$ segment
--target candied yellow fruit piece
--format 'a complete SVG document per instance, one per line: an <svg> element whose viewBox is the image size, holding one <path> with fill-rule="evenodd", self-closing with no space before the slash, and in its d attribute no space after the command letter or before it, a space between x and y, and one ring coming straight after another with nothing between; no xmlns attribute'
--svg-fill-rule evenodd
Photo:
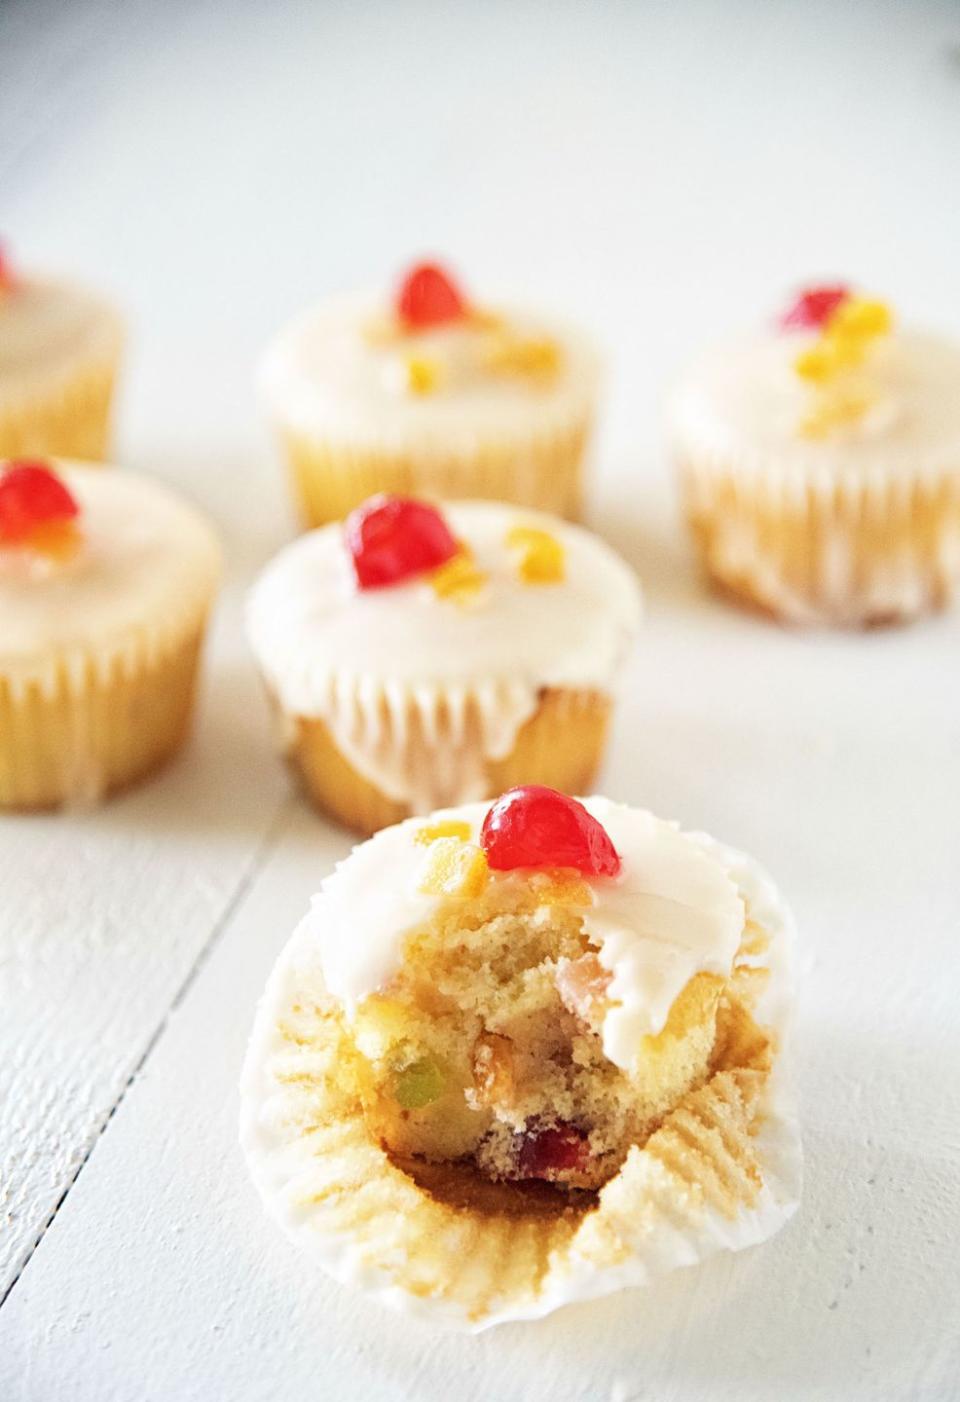
<svg viewBox="0 0 960 1402"><path fill-rule="evenodd" d="M593 895L589 886L576 872L559 870L536 873L532 879L531 884L536 897L541 904L551 906L564 906L587 907L593 905Z"/></svg>
<svg viewBox="0 0 960 1402"><path fill-rule="evenodd" d="M483 359L484 366L491 372L533 378L549 378L555 375L560 365L560 349L557 343L549 337L525 337L503 330L491 337Z"/></svg>
<svg viewBox="0 0 960 1402"><path fill-rule="evenodd" d="M438 388L441 378L441 368L437 362L426 357L410 356L406 362L407 386L411 393L418 395L427 395L433 393Z"/></svg>
<svg viewBox="0 0 960 1402"><path fill-rule="evenodd" d="M801 353L794 362L795 370L801 377L819 385L824 384L863 362L871 341L889 332L893 323L891 311L884 302L859 297L843 300L832 313L816 343Z"/></svg>
<svg viewBox="0 0 960 1402"><path fill-rule="evenodd" d="M476 565L468 552L462 551L435 570L431 577L431 583L438 597L451 600L458 603L467 603L478 594L486 583L487 577Z"/></svg>
<svg viewBox="0 0 960 1402"><path fill-rule="evenodd" d="M463 842L468 842L472 834L472 827L467 821L449 819L423 826L417 830L414 841L422 845L428 845L441 838L455 838Z"/></svg>
<svg viewBox="0 0 960 1402"><path fill-rule="evenodd" d="M859 297L852 297L841 303L831 315L827 328L827 334L831 337L873 338L890 332L893 320L891 310L885 302Z"/></svg>
<svg viewBox="0 0 960 1402"><path fill-rule="evenodd" d="M532 584L561 582L565 576L565 549L562 543L547 531L535 527L515 526L508 531L506 541L508 548L516 552L518 559L518 573L523 582Z"/></svg>
<svg viewBox="0 0 960 1402"><path fill-rule="evenodd" d="M480 895L487 882L489 870L484 851L475 844L461 841L458 837L440 837L430 844L429 856L419 890L426 894L468 898Z"/></svg>

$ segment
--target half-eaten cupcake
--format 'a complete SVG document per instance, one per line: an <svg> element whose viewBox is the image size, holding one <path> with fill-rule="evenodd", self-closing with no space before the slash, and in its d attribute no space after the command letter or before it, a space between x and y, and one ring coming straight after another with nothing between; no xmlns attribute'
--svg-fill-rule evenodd
<svg viewBox="0 0 960 1402"><path fill-rule="evenodd" d="M270 1213L335 1277L373 1289L394 1306L421 1307L462 1328L536 1316L569 1302L645 1282L660 1271L771 1236L794 1210L799 1190L799 1144L781 1082L789 916L768 879L751 860L705 837L603 798L580 801L534 785L385 830L356 849L328 880L276 966L258 1013L243 1079L242 1136L251 1171Z"/></svg>

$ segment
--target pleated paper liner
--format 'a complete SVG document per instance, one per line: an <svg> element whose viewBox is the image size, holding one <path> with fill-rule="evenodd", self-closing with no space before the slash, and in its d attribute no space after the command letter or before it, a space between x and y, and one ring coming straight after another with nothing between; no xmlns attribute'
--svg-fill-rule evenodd
<svg viewBox="0 0 960 1402"><path fill-rule="evenodd" d="M48 376L35 375L14 390L6 390L0 399L0 458L53 456L99 462L106 457L110 434L111 409L121 349L121 332L118 324L113 334L111 347L101 346L97 354L77 358L76 362Z"/></svg>
<svg viewBox="0 0 960 1402"><path fill-rule="evenodd" d="M163 647L149 639L105 661L95 656L52 662L47 679L16 683L0 669L0 808L35 809L93 802L148 775L178 750L188 735L205 624L202 619Z"/></svg>
<svg viewBox="0 0 960 1402"><path fill-rule="evenodd" d="M562 1305L651 1281L658 1275L716 1252L755 1244L777 1231L795 1209L800 1187L800 1150L796 1124L782 1086L782 1043L786 1012L785 948L790 920L769 882L749 860L711 843L740 885L750 910L747 932L720 1008L716 1044L707 1081L684 1096L643 1146L633 1146L620 1172L597 1194L566 1198L547 1187L480 1186L470 1171L395 1163L371 1136L348 1074L354 1047L338 1010L325 992L315 950L302 927L280 958L259 1009L242 1082L241 1136L250 1170L267 1208L291 1238L335 1278L373 1291L385 1303L461 1329L477 1330L502 1321L538 1317Z"/></svg>
<svg viewBox="0 0 960 1402"><path fill-rule="evenodd" d="M368 443L314 438L281 426L280 435L302 521L309 527L341 519L365 499L378 492L446 498L478 498L507 501L577 521L582 513L582 463L592 421L584 414L530 435L442 448L431 442L412 442L401 449Z"/></svg>
<svg viewBox="0 0 960 1402"><path fill-rule="evenodd" d="M751 474L713 461L701 464L689 458L681 466L684 507L705 573L716 584L742 601L791 622L869 626L898 622L944 606L955 593L960 572L960 466L952 472L895 475L891 472L798 474Z"/></svg>
<svg viewBox="0 0 960 1402"><path fill-rule="evenodd" d="M520 727L508 755L494 760L484 755L479 707L470 696L455 716L441 694L428 725L422 709L411 700L403 718L384 701L380 711L377 753L392 756L391 768L399 766L417 779L413 799L398 799L387 794L346 755L326 722L320 718L284 717L281 722L287 753L313 804L346 825L368 835L414 814L465 800L494 796L520 783L539 783L571 793L588 793L602 758L613 701L605 693L550 687L541 691L534 714Z"/></svg>

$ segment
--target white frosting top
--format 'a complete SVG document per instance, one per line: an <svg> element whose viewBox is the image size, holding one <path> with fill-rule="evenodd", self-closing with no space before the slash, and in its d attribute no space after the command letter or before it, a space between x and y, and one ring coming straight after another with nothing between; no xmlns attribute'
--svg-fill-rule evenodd
<svg viewBox="0 0 960 1402"><path fill-rule="evenodd" d="M669 404L670 428L678 453L695 455L698 466L706 466L711 456L728 468L733 463L758 472L771 465L813 474L823 470L910 472L960 469L960 344L921 331L899 330L875 340L856 380L874 401L862 418L834 429L820 439L803 435L798 427L814 405L816 391L793 368L798 355L817 340L817 332L783 330L756 336L718 349L701 358L677 384Z"/></svg>
<svg viewBox="0 0 960 1402"><path fill-rule="evenodd" d="M519 310L503 314L511 333L532 338L550 338L559 346L560 360L556 373L547 377L492 372L483 366L484 355L497 331L466 319L411 333L377 336L375 328L384 321L384 308L375 296L338 297L295 319L277 336L265 355L260 376L261 390L269 409L279 420L303 431L349 437L365 442L417 438L427 452L432 444L446 452L474 447L478 437L501 433L518 433L535 426L539 432L581 416L596 392L600 369L597 352L581 333ZM408 388L406 363L412 357L434 363L440 370L439 386L431 393L417 394Z"/></svg>
<svg viewBox="0 0 960 1402"><path fill-rule="evenodd" d="M598 947L598 959L613 975L606 995L612 1001L601 1028L604 1053L616 1065L631 1070L642 1051L642 1038L662 1030L676 997L697 972L729 975L745 924L744 905L737 885L718 855L722 849L644 811L594 796L583 801L589 812L605 827L623 861L622 873L614 880L595 878L588 882L595 904L584 914L584 930ZM383 831L356 848L323 884L304 923L307 934L317 940L326 987L352 1013L365 996L385 987L401 966L405 939L439 909L443 899L419 891L430 856L430 847L414 841L422 820L412 819ZM434 815L436 819L454 818L469 822L476 841L489 804L467 805Z"/></svg>
<svg viewBox="0 0 960 1402"><path fill-rule="evenodd" d="M482 753L493 760L509 753L519 726L535 711L541 689L555 686L609 692L640 621L640 591L634 574L608 546L587 531L541 513L497 503L461 502L442 508L455 536L471 546L477 566L490 577L478 596L463 605L438 596L425 576L383 589L359 590L339 523L310 532L286 547L263 572L252 593L247 619L252 646L269 684L286 714L323 718L352 762L386 794L422 809L484 795L485 789L460 731L468 702L480 713ZM565 547L565 577L557 583L522 583L506 539L509 528L526 523L547 531ZM426 742L443 749L443 764L420 762L407 745L410 713L417 713Z"/></svg>
<svg viewBox="0 0 960 1402"><path fill-rule="evenodd" d="M162 646L167 639L176 639L205 614L220 574L220 548L211 529L197 511L155 482L125 471L57 462L53 463L81 508L77 524L83 539L75 556L63 564L54 564L26 549L0 546L0 675L16 687L34 679L44 684L59 667L84 669L91 658L105 666L132 650Z"/></svg>
<svg viewBox="0 0 960 1402"><path fill-rule="evenodd" d="M111 357L116 351L121 335L120 321L110 305L98 295L66 282L18 277L10 288L0 291L0 403L8 395L15 398L33 379L65 371L78 358Z"/></svg>

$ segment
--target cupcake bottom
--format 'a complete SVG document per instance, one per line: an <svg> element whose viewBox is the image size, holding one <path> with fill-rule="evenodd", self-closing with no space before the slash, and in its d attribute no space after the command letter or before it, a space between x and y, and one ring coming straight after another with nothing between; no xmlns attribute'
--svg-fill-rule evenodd
<svg viewBox="0 0 960 1402"><path fill-rule="evenodd" d="M0 408L0 458L52 456L97 461L105 458L109 441L110 413L118 363L115 359L79 366L75 372Z"/></svg>
<svg viewBox="0 0 960 1402"><path fill-rule="evenodd" d="M443 738L449 720L442 705L430 739L425 735L423 717L412 707L399 728L394 718L384 716L384 725L403 729L406 760L428 785L442 783L450 775L455 786L447 791L426 788L411 800L392 799L360 771L343 752L326 722L320 718L286 717L282 721L289 759L315 805L350 827L367 835L419 812L475 798L489 797L522 783L541 783L568 793L588 793L602 757L612 704L609 695L548 687L541 692L535 713L518 729L510 753L499 759L485 758L480 747L480 720L469 713L458 724L458 739L452 751ZM469 784L469 793L456 786L460 781Z"/></svg>
<svg viewBox="0 0 960 1402"><path fill-rule="evenodd" d="M442 498L483 498L511 502L576 521L582 514L582 461L591 423L583 417L550 433L530 438L480 444L469 450L446 454L428 451L391 452L360 444L317 440L283 429L281 435L301 516L306 526L318 526L344 518L352 509L377 492L434 496Z"/></svg>
<svg viewBox="0 0 960 1402"><path fill-rule="evenodd" d="M930 479L879 477L805 483L799 490L772 477L764 481L712 468L702 470L688 461L681 469L684 506L704 570L713 582L742 601L790 622L869 626L900 622L945 605L955 591L960 571L960 473Z"/></svg>
<svg viewBox="0 0 960 1402"><path fill-rule="evenodd" d="M780 1041L785 1005L783 954L789 921L770 883L746 859L721 848L746 899L748 919L742 944L710 1022L711 1044L704 1066L597 1192L561 1192L547 1182L491 1182L463 1162L391 1155L363 1103L363 1060L349 1022L326 992L309 927L295 935L271 977L250 1045L243 1080L241 1134L251 1171L265 1204L287 1233L337 1279L373 1290L385 1303L474 1331L504 1320L537 1317L564 1304L647 1283L661 1273L718 1251L751 1245L774 1233L794 1210L799 1190L800 1162L795 1122L781 1092ZM707 1020L702 1008L695 1013L695 1026Z"/></svg>
<svg viewBox="0 0 960 1402"><path fill-rule="evenodd" d="M0 674L0 808L37 809L95 801L146 776L176 752L187 736L194 698L203 633L202 626L161 656L129 668L117 661L105 676L90 662L81 678L60 670L58 687L51 694L34 684L16 692Z"/></svg>

